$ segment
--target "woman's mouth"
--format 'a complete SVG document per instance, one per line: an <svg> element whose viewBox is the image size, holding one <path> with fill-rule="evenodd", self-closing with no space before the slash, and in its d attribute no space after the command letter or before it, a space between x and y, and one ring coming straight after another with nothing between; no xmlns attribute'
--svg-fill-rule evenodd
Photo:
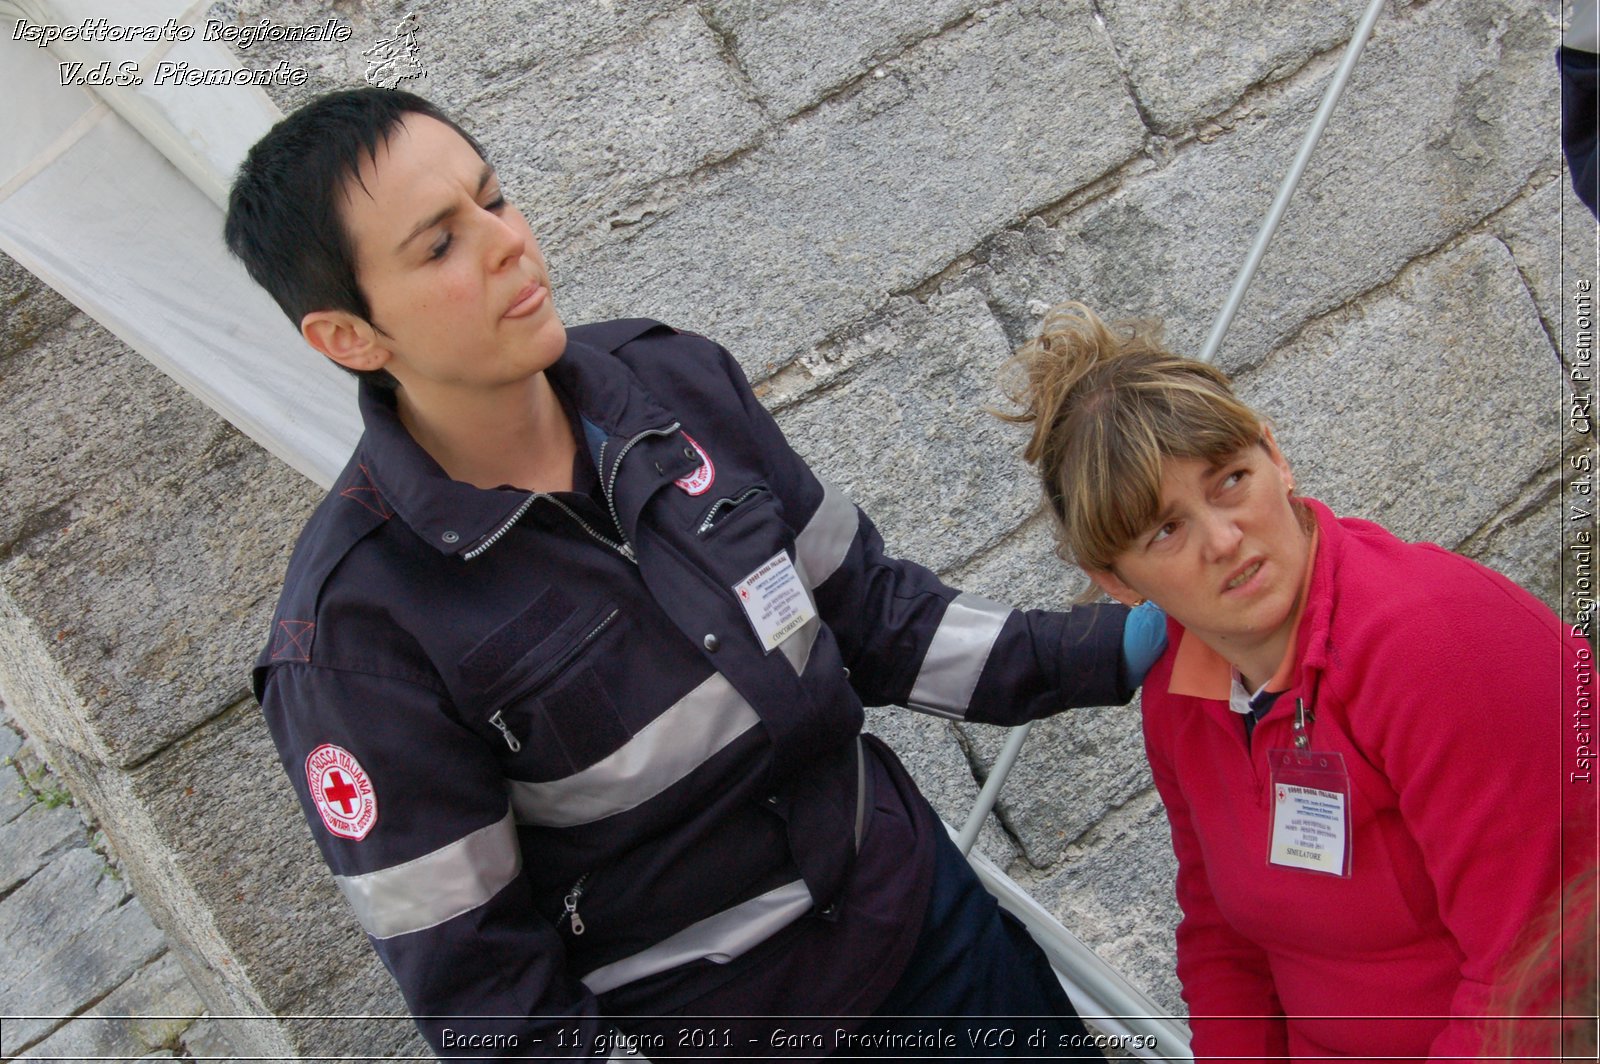
<svg viewBox="0 0 1600 1064"><path fill-rule="evenodd" d="M533 282L517 293L512 304L503 316L507 318L520 318L533 314L542 306L548 295L548 288L537 282Z"/></svg>
<svg viewBox="0 0 1600 1064"><path fill-rule="evenodd" d="M1264 562L1261 560L1257 560L1238 573L1225 584L1225 591L1231 591L1243 586L1258 573Z"/></svg>

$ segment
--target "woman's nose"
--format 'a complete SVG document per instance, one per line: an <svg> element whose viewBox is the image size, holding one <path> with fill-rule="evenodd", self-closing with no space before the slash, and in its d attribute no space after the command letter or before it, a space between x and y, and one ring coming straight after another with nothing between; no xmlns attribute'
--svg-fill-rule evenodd
<svg viewBox="0 0 1600 1064"><path fill-rule="evenodd" d="M1242 540L1242 533L1236 522L1228 514L1213 512L1208 514L1201 520L1202 546L1207 560L1225 560L1231 558L1237 551Z"/></svg>

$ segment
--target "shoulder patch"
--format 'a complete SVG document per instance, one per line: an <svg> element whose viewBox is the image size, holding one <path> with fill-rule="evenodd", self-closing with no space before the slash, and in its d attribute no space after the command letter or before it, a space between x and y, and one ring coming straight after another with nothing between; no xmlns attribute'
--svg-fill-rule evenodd
<svg viewBox="0 0 1600 1064"><path fill-rule="evenodd" d="M375 792L369 776L352 754L342 748L331 744L323 744L312 751L306 761L307 784L312 799L328 831L336 836L355 841L363 840L375 825L378 811Z"/></svg>
<svg viewBox="0 0 1600 1064"><path fill-rule="evenodd" d="M701 460L701 465L688 475L673 481L677 486L691 496L697 496L707 492L714 482L715 468L709 453L685 431L683 437L693 448Z"/></svg>

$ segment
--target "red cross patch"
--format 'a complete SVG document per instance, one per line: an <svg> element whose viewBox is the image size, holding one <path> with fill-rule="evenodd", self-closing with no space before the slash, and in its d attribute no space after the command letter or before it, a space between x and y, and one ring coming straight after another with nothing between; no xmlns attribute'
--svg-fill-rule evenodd
<svg viewBox="0 0 1600 1064"><path fill-rule="evenodd" d="M690 474L674 481L677 486L691 496L701 495L711 487L714 481L715 469L709 454L685 432L684 437L700 457L702 464Z"/></svg>
<svg viewBox="0 0 1600 1064"><path fill-rule="evenodd" d="M327 829L336 836L356 841L363 839L371 830L377 820L377 802L370 778L352 754L340 747L326 743L313 750L306 760L307 784L313 801Z"/></svg>

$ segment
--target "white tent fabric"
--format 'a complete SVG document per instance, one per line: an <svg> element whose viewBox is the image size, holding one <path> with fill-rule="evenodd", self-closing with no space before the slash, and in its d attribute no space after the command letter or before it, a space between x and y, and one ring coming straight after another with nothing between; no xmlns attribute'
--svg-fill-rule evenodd
<svg viewBox="0 0 1600 1064"><path fill-rule="evenodd" d="M154 85L158 62L187 62L196 68L238 68L227 48L195 37L187 41L55 41L47 48L17 34L15 18L35 27L77 27L99 17L114 26L196 25L206 5L172 0L8 0L0 3L0 97L28 104L9 108L0 142L0 247L272 453L317 482L329 486L360 436L351 379L308 349L288 320L227 253L220 237L226 189L248 146L280 115L262 91L247 86ZM103 64L137 63L144 85L80 87L65 80Z"/></svg>
<svg viewBox="0 0 1600 1064"><path fill-rule="evenodd" d="M248 147L281 115L263 92L242 86L155 85L158 64L183 62L197 69L239 69L230 51L196 33L187 40L55 40L44 46L40 35L16 27L79 27L101 18L111 27L200 26L209 0L0 0L0 97L25 104L9 108L0 142L0 248L273 454L324 487L330 486L361 434L352 379L310 350L277 307L227 253L221 239L226 190ZM1076 1007L1111 1034L1146 1035L1151 1043L1134 1055L1188 1060L1186 1034L991 863L974 856L980 879L1043 945ZM87 86L70 83L104 63L114 75L134 63L144 84Z"/></svg>

